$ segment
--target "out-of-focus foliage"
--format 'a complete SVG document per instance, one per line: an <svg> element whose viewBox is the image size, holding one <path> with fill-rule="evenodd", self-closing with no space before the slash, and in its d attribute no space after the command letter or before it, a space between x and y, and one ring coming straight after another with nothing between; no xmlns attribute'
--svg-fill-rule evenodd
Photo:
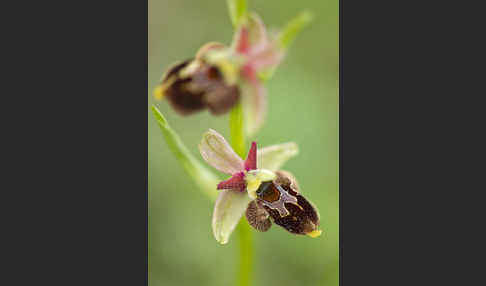
<svg viewBox="0 0 486 286"><path fill-rule="evenodd" d="M263 19L268 27L282 27L300 11L307 9L313 12L314 20L294 41L283 64L267 84L269 106L267 120L255 139L261 147L295 140L300 150L299 155L288 162L284 167L297 177L302 191L320 210L323 235L315 239L293 236L280 228L274 227L264 234L254 231L255 249L255 286L286 285L338 285L338 241L339 237L338 196L338 86L339 82L338 23L338 0L304 0L300 1L248 0L249 9L257 12ZM236 235L227 245L220 245L212 238L211 221L213 203L197 187L184 171L168 148L152 112L148 112L149 254L149 286L192 285L233 285L237 266L238 244ZM229 139L229 115L214 117L205 112L188 117L178 116L164 101L156 102L152 97L152 91L167 67L177 61L192 57L201 45L212 40L230 44L233 30L225 0L149 0L148 87L148 110L151 104L156 104L196 158L199 156L197 145L203 133L209 128L217 130Z"/></svg>

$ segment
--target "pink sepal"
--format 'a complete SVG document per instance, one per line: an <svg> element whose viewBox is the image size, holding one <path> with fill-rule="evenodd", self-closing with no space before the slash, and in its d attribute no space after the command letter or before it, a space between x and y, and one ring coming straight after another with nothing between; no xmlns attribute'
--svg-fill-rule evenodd
<svg viewBox="0 0 486 286"><path fill-rule="evenodd" d="M248 153L247 159L246 159L244 164L245 168L246 171L255 170L257 167L257 147L256 142L252 142L251 148L250 149Z"/></svg>
<svg viewBox="0 0 486 286"><path fill-rule="evenodd" d="M234 189L245 190L246 186L246 183L244 179L244 173L242 172L237 172L239 173L235 173L232 177L227 180L221 182L217 185L217 189L219 190L224 189Z"/></svg>

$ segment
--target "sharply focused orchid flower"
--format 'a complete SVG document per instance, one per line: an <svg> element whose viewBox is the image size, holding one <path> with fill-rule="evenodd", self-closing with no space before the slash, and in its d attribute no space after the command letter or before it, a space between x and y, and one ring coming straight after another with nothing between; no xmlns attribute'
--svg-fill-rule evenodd
<svg viewBox="0 0 486 286"><path fill-rule="evenodd" d="M262 126L266 115L266 94L262 79L273 73L284 57L287 43L294 30L288 28L289 32L269 36L263 23L259 16L254 13L250 13L238 23L232 43L229 47L219 43L208 43L200 48L195 57L172 66L162 78L161 84L155 89L155 98L160 99L165 97L171 105L179 114L187 115L207 109L214 115L225 114L241 100L243 107L246 133L251 136ZM310 17L306 14L297 19L306 19Z"/></svg>
<svg viewBox="0 0 486 286"><path fill-rule="evenodd" d="M260 231L266 231L271 227L272 221L294 234L306 234L312 237L320 236L321 231L317 229L319 225L319 216L314 206L301 195L297 183L291 173L278 170L286 161L298 153L297 144L289 143L270 146L257 151L256 142L252 143L246 161L242 160L234 151L222 135L213 130L208 130L199 145L200 153L206 162L221 172L231 175L230 179L220 182L216 189L221 190L215 204L212 222L213 233L217 241L223 244L227 243L230 235L245 212L248 222L256 229Z"/></svg>

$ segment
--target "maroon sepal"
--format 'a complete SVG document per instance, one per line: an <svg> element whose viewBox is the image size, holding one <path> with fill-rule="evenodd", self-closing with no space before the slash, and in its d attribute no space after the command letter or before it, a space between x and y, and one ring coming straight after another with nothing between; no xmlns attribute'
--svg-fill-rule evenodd
<svg viewBox="0 0 486 286"><path fill-rule="evenodd" d="M244 165L246 171L255 170L257 167L257 147L256 142L252 142L251 148L250 149L248 153L247 159L245 160Z"/></svg>
<svg viewBox="0 0 486 286"><path fill-rule="evenodd" d="M244 174L243 172L239 172L235 174L232 177L227 180L221 182L217 185L217 189L219 190L224 189L237 189L243 192L246 188L246 183L244 179Z"/></svg>

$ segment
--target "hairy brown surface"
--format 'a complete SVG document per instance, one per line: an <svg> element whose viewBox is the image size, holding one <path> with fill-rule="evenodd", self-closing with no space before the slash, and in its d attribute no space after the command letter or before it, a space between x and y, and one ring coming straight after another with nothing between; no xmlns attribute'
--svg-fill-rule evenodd
<svg viewBox="0 0 486 286"><path fill-rule="evenodd" d="M180 78L179 73L185 67L193 60L191 59L183 62L174 66L169 70L162 83L166 83L172 81L172 83L165 92L165 96L175 111L182 115L188 115L193 113L199 111L203 110L206 106L204 101L203 92L194 92L187 89L185 86L193 80L190 78Z"/></svg>
<svg viewBox="0 0 486 286"><path fill-rule="evenodd" d="M246 211L246 217L249 224L257 230L263 232L265 232L269 230L272 224L268 214L263 207L257 200L254 200L250 202Z"/></svg>
<svg viewBox="0 0 486 286"><path fill-rule="evenodd" d="M165 92L165 96L173 108L181 115L189 115L207 108L212 114L217 115L226 113L238 102L240 94L238 86L228 86L225 82L223 76L217 68L198 60L199 66L189 75L182 77L180 73L184 68L194 61L194 59L190 59L171 67L163 79L161 83L171 83Z"/></svg>
<svg viewBox="0 0 486 286"><path fill-rule="evenodd" d="M291 195L297 198L297 205L290 203L285 203L285 208L289 211L289 215L281 217L278 211L267 206L264 206L264 208L272 218L274 223L281 226L291 233L303 235L317 229L319 225L319 217L317 212L311 203L300 194L295 191L291 188L291 182L289 179L286 183L279 185L283 188ZM282 183L282 180L278 181Z"/></svg>
<svg viewBox="0 0 486 286"><path fill-rule="evenodd" d="M277 176L278 177L274 180L277 184L282 185L290 185L290 186L294 192L300 193L300 188L298 183L294 175L291 173L287 171L283 170L279 170L275 172Z"/></svg>
<svg viewBox="0 0 486 286"><path fill-rule="evenodd" d="M203 64L197 73L194 74L192 84L195 90L202 90L204 93L204 99L210 112L215 115L225 114L238 102L240 94L238 87L234 86L230 86L226 84L220 71L215 67L207 64Z"/></svg>

